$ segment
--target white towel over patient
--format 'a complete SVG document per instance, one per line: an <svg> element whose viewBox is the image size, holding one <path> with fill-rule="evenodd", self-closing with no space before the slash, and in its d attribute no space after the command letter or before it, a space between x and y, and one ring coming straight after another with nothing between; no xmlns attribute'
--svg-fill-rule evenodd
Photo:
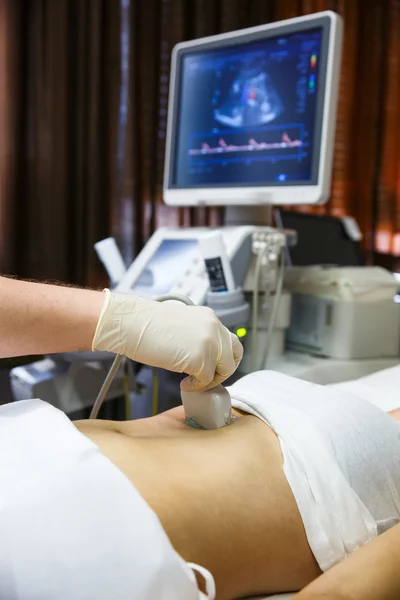
<svg viewBox="0 0 400 600"><path fill-rule="evenodd" d="M326 570L380 533L398 522L400 517L400 424L380 409L354 395L303 381L273 371L263 371L248 375L229 388L233 406L256 416L265 421L278 435L284 460L284 471L297 503L303 522L310 547L321 569Z"/></svg>
<svg viewBox="0 0 400 600"><path fill-rule="evenodd" d="M29 400L0 407L0 600L198 600L205 597L198 589L193 569L174 550L156 515L130 482L99 450L97 446L77 430L62 412L39 400ZM211 588L210 598L214 597L212 577L205 572Z"/></svg>

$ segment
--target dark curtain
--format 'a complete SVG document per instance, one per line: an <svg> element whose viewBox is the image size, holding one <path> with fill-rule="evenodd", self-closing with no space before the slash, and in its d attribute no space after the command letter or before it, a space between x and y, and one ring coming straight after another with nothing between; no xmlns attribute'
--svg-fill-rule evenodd
<svg viewBox="0 0 400 600"><path fill-rule="evenodd" d="M109 234L115 224L117 173L116 151L120 84L120 18L119 3L102 0L85 1L75 0L2 0L2 25L7 37L7 51L3 57L5 65L5 83L2 92L7 109L7 137L1 150L7 157L7 169L2 178L0 211L1 243L0 268L4 272L26 277L95 285L101 282L102 274L93 250L93 243Z"/></svg>
<svg viewBox="0 0 400 600"><path fill-rule="evenodd" d="M26 277L56 279L82 284L101 285L106 279L92 249L95 240L114 234L128 262L133 258L155 227L167 224L218 224L222 218L219 209L172 209L162 204L162 182L170 57L175 42L329 9L337 11L344 17L345 32L331 201L324 207L301 210L355 216L362 230L367 257L395 268L400 254L400 9L400 0L0 0L0 66L5 77L0 92L0 270Z"/></svg>

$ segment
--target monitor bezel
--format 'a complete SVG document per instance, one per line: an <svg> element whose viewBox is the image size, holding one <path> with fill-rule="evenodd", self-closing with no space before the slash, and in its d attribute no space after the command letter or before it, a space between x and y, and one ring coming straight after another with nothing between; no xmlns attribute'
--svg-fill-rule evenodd
<svg viewBox="0 0 400 600"><path fill-rule="evenodd" d="M339 15L331 11L323 12L242 30L181 43L172 50L170 88L166 144L164 180L164 200L166 204L178 206L208 205L215 206L269 204L281 205L288 204L321 204L327 200L330 190L339 74L340 69L342 31L342 21ZM323 29L322 49L320 60L320 70L323 74L323 81L319 83L319 94L317 102L316 128L314 134L318 141L319 147L314 150L311 181L291 182L281 182L274 185L262 185L258 184L229 186L229 184L194 187L184 187L173 185L174 169L174 159L177 139L178 115L182 60L186 55L238 45L314 29Z"/></svg>

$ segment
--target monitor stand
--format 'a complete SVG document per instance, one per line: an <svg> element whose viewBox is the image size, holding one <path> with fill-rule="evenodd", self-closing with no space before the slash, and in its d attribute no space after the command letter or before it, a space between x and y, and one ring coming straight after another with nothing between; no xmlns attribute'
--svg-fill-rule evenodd
<svg viewBox="0 0 400 600"><path fill-rule="evenodd" d="M286 243L287 247L295 246L297 243L297 233L293 230L283 228L280 223L274 224L274 215L272 205L263 204L265 205L233 206L229 206L225 207L224 226L229 227L236 227L245 225L249 225L261 227L269 227L284 232L286 236Z"/></svg>
<svg viewBox="0 0 400 600"><path fill-rule="evenodd" d="M225 211L224 222L225 226L234 226L247 225L266 226L273 227L273 209L272 205L264 204L259 205L237 206L232 205L225 207Z"/></svg>

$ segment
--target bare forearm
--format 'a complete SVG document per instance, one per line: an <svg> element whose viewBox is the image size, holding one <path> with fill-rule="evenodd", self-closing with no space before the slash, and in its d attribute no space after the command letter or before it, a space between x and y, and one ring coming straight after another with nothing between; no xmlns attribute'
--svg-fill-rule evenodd
<svg viewBox="0 0 400 600"><path fill-rule="evenodd" d="M9 357L23 355L61 352L90 349L97 322L104 302L104 294L101 292L21 281L0 277L0 357Z"/></svg>
<svg viewBox="0 0 400 600"><path fill-rule="evenodd" d="M296 600L377 600L398 600L400 596L400 525L397 525L353 554L347 559L321 576L296 596Z"/></svg>

